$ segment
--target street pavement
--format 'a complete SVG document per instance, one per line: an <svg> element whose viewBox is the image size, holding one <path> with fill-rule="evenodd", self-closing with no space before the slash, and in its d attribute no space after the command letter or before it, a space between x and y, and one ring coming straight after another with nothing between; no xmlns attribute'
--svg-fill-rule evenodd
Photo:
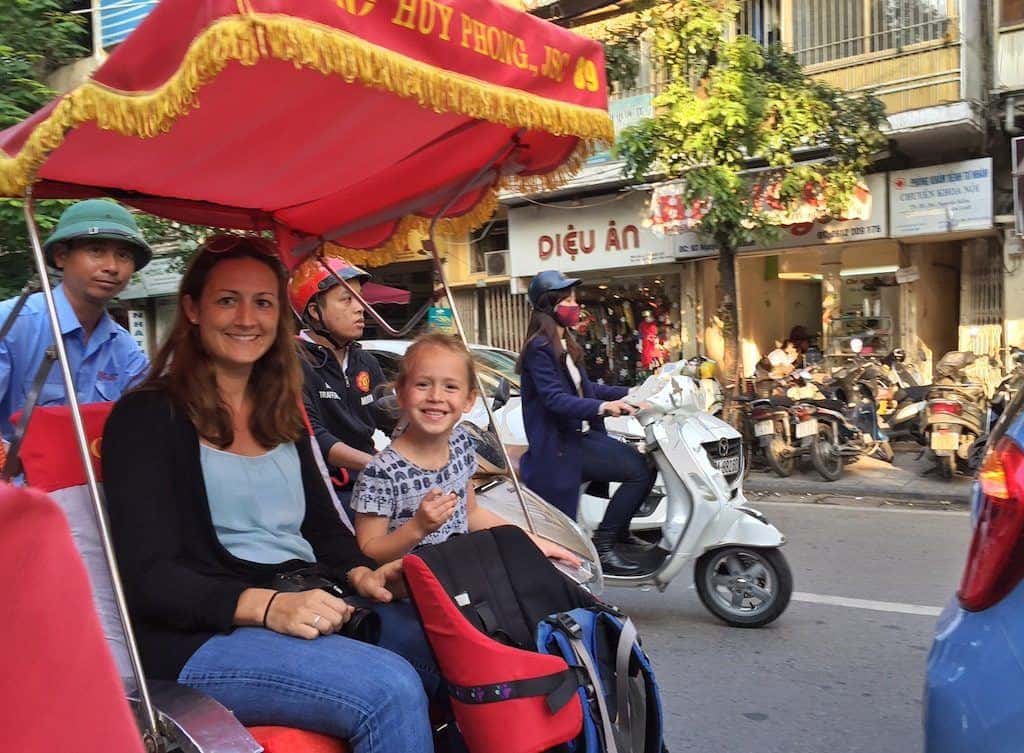
<svg viewBox="0 0 1024 753"><path fill-rule="evenodd" d="M757 494L768 495L828 495L873 496L891 499L959 503L969 502L972 479L960 475L949 481L941 479L932 469L920 446L915 443L901 443L896 445L896 455L892 464L873 458L863 457L846 468L842 477L836 482L826 482L806 463L790 477L783 479L770 471L757 468L752 470L745 484L745 488L755 499Z"/></svg>
<svg viewBox="0 0 1024 753"><path fill-rule="evenodd" d="M620 605L637 623L660 682L667 727L666 743L670 753L915 753L922 749L921 702L925 663L937 615L956 589L969 540L969 518L963 509L923 509L902 505L881 505L879 500L832 499L835 504L809 504L794 496L755 503L788 537L784 551L794 572L794 600L775 624L755 631L726 627L703 609L691 584L677 580L664 592L607 588L604 597Z"/></svg>

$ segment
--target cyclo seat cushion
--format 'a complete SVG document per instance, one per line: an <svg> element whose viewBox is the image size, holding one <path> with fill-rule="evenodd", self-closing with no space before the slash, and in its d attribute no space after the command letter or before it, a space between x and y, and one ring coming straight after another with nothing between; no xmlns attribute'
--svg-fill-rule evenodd
<svg viewBox="0 0 1024 753"><path fill-rule="evenodd" d="M3 484L0 488L0 590L4 595L5 620L0 621L0 642L4 647L4 679L0 684L0 728L3 732L2 750L38 753L108 753L112 752L141 753L144 747L93 606L89 580L60 507L40 491Z"/></svg>
<svg viewBox="0 0 1024 753"><path fill-rule="evenodd" d="M283 727L271 726L256 726L248 728L253 737L263 748L265 753L349 753L350 749L347 744L331 737L317 733Z"/></svg>

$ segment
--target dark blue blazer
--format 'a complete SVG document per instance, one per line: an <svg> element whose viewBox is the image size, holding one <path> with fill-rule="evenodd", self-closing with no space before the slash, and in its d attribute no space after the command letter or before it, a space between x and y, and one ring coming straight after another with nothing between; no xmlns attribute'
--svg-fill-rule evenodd
<svg viewBox="0 0 1024 753"><path fill-rule="evenodd" d="M580 368L582 397L578 394L566 367L564 357L557 360L548 337L540 335L531 339L524 347L522 362L521 395L525 426L529 447L520 462L521 479L527 486L575 520L582 474L581 427L584 420L590 422L591 430L604 432L604 424L598 410L603 402L621 399L627 394L628 388L595 384L588 379L582 364L576 364Z"/></svg>

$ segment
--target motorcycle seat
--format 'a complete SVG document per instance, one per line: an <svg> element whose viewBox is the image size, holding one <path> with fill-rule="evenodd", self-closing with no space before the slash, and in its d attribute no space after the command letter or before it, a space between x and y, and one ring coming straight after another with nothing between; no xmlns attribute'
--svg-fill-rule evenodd
<svg viewBox="0 0 1024 753"><path fill-rule="evenodd" d="M794 405L794 401L787 397L783 396L775 396L770 398L770 402L773 407L784 408L788 408Z"/></svg>
<svg viewBox="0 0 1024 753"><path fill-rule="evenodd" d="M828 410L839 412L845 411L846 405L841 401L827 398L825 399L811 399L800 401L808 404Z"/></svg>
<svg viewBox="0 0 1024 753"><path fill-rule="evenodd" d="M896 397L899 402L906 400L913 402L919 402L925 400L928 392L931 388L931 385L926 385L922 386L912 386L901 389Z"/></svg>

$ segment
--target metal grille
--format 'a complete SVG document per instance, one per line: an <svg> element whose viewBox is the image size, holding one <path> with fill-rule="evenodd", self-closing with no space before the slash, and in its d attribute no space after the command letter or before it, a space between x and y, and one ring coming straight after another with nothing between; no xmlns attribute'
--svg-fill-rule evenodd
<svg viewBox="0 0 1024 753"><path fill-rule="evenodd" d="M781 0L745 0L737 18L737 29L739 34L749 36L765 46L781 42Z"/></svg>
<svg viewBox="0 0 1024 753"><path fill-rule="evenodd" d="M519 352L525 338L530 316L529 304L525 295L512 295L508 287L503 285L485 288L480 290L484 297L484 315L485 321L483 337L489 345Z"/></svg>
<svg viewBox="0 0 1024 753"><path fill-rule="evenodd" d="M944 0L822 0L793 0L793 33L792 48L802 65L812 65L857 56L865 53L898 50L923 42L940 40L950 33L954 5Z"/></svg>
<svg viewBox="0 0 1024 753"><path fill-rule="evenodd" d="M1001 347L1004 314L1003 299L1003 273L1002 250L997 244L982 240L965 243L962 257L961 314L961 331L959 348L981 354L996 355Z"/></svg>

